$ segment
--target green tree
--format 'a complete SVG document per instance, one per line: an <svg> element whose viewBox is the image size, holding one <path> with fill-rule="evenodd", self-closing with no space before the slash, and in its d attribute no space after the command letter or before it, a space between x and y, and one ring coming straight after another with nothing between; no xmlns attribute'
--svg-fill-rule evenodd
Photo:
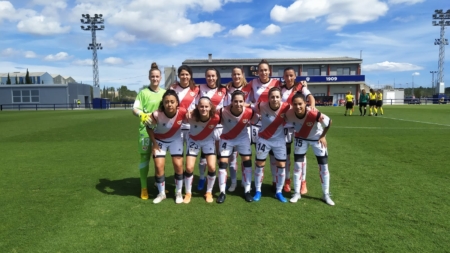
<svg viewBox="0 0 450 253"><path fill-rule="evenodd" d="M25 83L28 84L32 84L32 81L29 75L29 73L28 68L26 74L25 79Z"/></svg>
<svg viewBox="0 0 450 253"><path fill-rule="evenodd" d="M106 98L106 89L104 85L103 90L101 96L101 98Z"/></svg>
<svg viewBox="0 0 450 253"><path fill-rule="evenodd" d="M11 85L11 81L9 73L8 74L6 84L9 85Z"/></svg>

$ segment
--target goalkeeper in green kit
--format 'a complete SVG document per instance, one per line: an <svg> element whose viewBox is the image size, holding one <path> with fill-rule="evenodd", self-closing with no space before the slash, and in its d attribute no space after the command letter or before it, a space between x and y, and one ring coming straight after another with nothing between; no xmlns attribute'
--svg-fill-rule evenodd
<svg viewBox="0 0 450 253"><path fill-rule="evenodd" d="M139 133L138 151L140 154L140 161L139 165L141 189L141 199L148 199L147 180L149 169L150 158L152 150L152 144L146 130L147 126L152 126L150 114L154 111L157 110L165 90L160 88L159 84L161 80L161 72L156 63L152 63L149 75L150 85L146 88L140 91L136 98L133 108L133 114L140 118Z"/></svg>

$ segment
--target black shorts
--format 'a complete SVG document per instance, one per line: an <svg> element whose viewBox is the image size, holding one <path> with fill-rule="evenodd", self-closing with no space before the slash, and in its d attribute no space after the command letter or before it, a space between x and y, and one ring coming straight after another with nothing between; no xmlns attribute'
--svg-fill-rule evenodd
<svg viewBox="0 0 450 253"><path fill-rule="evenodd" d="M366 107L367 106L367 102L362 103L364 102L362 102L358 105L361 107Z"/></svg>
<svg viewBox="0 0 450 253"><path fill-rule="evenodd" d="M346 109L352 109L353 107L353 102L347 102L346 105Z"/></svg>
<svg viewBox="0 0 450 253"><path fill-rule="evenodd" d="M376 104L376 100L369 100L369 106L375 106Z"/></svg>
<svg viewBox="0 0 450 253"><path fill-rule="evenodd" d="M380 99L379 101L376 102L376 107L382 107L383 103Z"/></svg>

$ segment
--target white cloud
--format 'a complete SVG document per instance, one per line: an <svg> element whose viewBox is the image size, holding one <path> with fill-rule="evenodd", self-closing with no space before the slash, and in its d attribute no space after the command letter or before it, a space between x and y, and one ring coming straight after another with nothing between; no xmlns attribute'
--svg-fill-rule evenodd
<svg viewBox="0 0 450 253"><path fill-rule="evenodd" d="M404 4L411 5L423 2L425 2L425 0L389 0L388 3L391 4Z"/></svg>
<svg viewBox="0 0 450 253"><path fill-rule="evenodd" d="M32 51L25 51L24 54L25 58L35 58L37 57L36 53L35 53Z"/></svg>
<svg viewBox="0 0 450 253"><path fill-rule="evenodd" d="M224 2L225 4L231 2L237 3L242 2L248 2L246 3L251 2L253 1L251 0L224 0Z"/></svg>
<svg viewBox="0 0 450 253"><path fill-rule="evenodd" d="M244 37L246 38L250 36L253 32L254 28L251 26L247 24L243 25L240 25L236 27L236 28L229 31L229 34L232 36Z"/></svg>
<svg viewBox="0 0 450 253"><path fill-rule="evenodd" d="M411 15L412 16L401 17L397 17L393 19L393 21L397 21L403 23L409 22L415 19L415 17Z"/></svg>
<svg viewBox="0 0 450 253"><path fill-rule="evenodd" d="M411 75L414 76L419 76L421 74L419 72L415 72Z"/></svg>
<svg viewBox="0 0 450 253"><path fill-rule="evenodd" d="M20 19L21 18L25 18L30 17L36 14L37 13L33 10L27 9L15 9L13 5L12 5L10 1L0 1L0 23L4 20L12 21L16 21Z"/></svg>
<svg viewBox="0 0 450 253"><path fill-rule="evenodd" d="M59 9L65 9L67 6L67 4L65 0L34 0L30 3L38 5L48 6Z"/></svg>
<svg viewBox="0 0 450 253"><path fill-rule="evenodd" d="M69 58L70 58L68 54L69 53L64 52L60 52L54 55L51 54L46 56L44 59L44 60L49 61L60 61L65 60Z"/></svg>
<svg viewBox="0 0 450 253"><path fill-rule="evenodd" d="M72 64L80 66L92 66L93 64L93 63L92 59L85 59L83 60L76 60L72 62Z"/></svg>
<svg viewBox="0 0 450 253"><path fill-rule="evenodd" d="M383 72L383 71L394 72L399 72L415 70L419 70L424 69L421 67L413 64L407 63L403 63L384 61L386 62L383 62L372 64L367 65L363 64L362 67L363 70L369 72L374 72L378 71Z"/></svg>
<svg viewBox="0 0 450 253"><path fill-rule="evenodd" d="M381 16L385 15L388 10L387 4L379 0L297 0L289 6L285 7L278 5L274 6L270 13L271 19L278 22L289 23L308 21L309 19L316 20L325 16L329 31L330 30L339 30L346 25L354 23L364 23L378 19Z"/></svg>
<svg viewBox="0 0 450 253"><path fill-rule="evenodd" d="M7 48L3 50L2 49L1 55L4 57L10 57L18 54L19 53L18 51L13 49L14 48Z"/></svg>
<svg viewBox="0 0 450 253"><path fill-rule="evenodd" d="M116 57L110 57L106 58L103 62L106 64L111 65L123 65L127 64L123 59Z"/></svg>
<svg viewBox="0 0 450 253"><path fill-rule="evenodd" d="M33 17L27 18L19 22L17 25L18 30L22 32L38 35L49 35L60 34L69 32L71 28L68 26L63 26L57 21L50 18L46 18L45 16L35 16Z"/></svg>
<svg viewBox="0 0 450 253"><path fill-rule="evenodd" d="M127 32L121 31L117 33L116 33L114 37L116 39L119 41L124 42L132 42L136 40L136 36L134 35L128 34Z"/></svg>
<svg viewBox="0 0 450 253"><path fill-rule="evenodd" d="M275 34L281 32L281 28L279 26L272 24L271 24L265 28L265 29L261 31L262 34L269 35Z"/></svg>

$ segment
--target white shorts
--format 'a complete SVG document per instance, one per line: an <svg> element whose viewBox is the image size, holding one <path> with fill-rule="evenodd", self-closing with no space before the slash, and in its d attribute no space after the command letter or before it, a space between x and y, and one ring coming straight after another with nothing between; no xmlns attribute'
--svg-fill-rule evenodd
<svg viewBox="0 0 450 253"><path fill-rule="evenodd" d="M182 144L186 144L187 145L189 137L189 129L183 129L181 130Z"/></svg>
<svg viewBox="0 0 450 253"><path fill-rule="evenodd" d="M287 144L291 144L292 143L295 129L292 127L288 127L290 128L284 128L285 140L285 141Z"/></svg>
<svg viewBox="0 0 450 253"><path fill-rule="evenodd" d="M256 144L258 141L258 137L259 139L258 135L260 127L259 125L251 125L249 128L250 132L251 144Z"/></svg>
<svg viewBox="0 0 450 253"><path fill-rule="evenodd" d="M220 127L216 127L214 130L214 134L213 132L214 139L215 141L219 141L220 139L220 137L223 131L223 127L222 126L218 126Z"/></svg>
<svg viewBox="0 0 450 253"><path fill-rule="evenodd" d="M221 139L219 147L220 151L220 156L223 157L229 157L235 151L236 151L242 156L250 156L252 155L251 151L250 140L247 138L239 138L241 139L225 140Z"/></svg>
<svg viewBox="0 0 450 253"><path fill-rule="evenodd" d="M286 142L283 140L267 140L263 138L258 138L258 141L256 145L256 160L261 161L265 161L271 149L274 154L274 156L276 160L281 161L286 161Z"/></svg>
<svg viewBox="0 0 450 253"><path fill-rule="evenodd" d="M155 152L153 155L154 158L166 157L166 152L169 151L172 157L177 156L183 156L183 144L182 137L171 142L166 142L156 139L157 145L159 146L160 150Z"/></svg>
<svg viewBox="0 0 450 253"><path fill-rule="evenodd" d="M302 155L306 154L309 146L312 146L315 155L320 157L324 156L328 156L327 149L328 148L322 147L322 146L318 141L314 141L304 140L297 138L295 138L294 147L294 154L298 155Z"/></svg>
<svg viewBox="0 0 450 253"><path fill-rule="evenodd" d="M201 150L204 155L215 155L215 141L213 138L209 138L205 140L199 141L195 141L189 138L187 146L187 155L190 156L197 156L200 151Z"/></svg>

